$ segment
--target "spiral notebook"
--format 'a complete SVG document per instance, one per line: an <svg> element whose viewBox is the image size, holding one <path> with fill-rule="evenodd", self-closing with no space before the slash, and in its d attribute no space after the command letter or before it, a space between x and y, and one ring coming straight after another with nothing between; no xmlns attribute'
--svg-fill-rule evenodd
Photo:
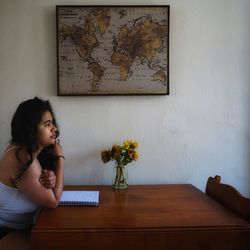
<svg viewBox="0 0 250 250"><path fill-rule="evenodd" d="M99 204L99 191L63 191L60 200L59 205L67 205L76 206L80 205L91 206L98 206Z"/></svg>

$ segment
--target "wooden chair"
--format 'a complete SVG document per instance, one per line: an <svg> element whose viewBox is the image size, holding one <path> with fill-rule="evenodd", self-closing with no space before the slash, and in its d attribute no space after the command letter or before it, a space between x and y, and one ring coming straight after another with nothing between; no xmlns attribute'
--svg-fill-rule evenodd
<svg viewBox="0 0 250 250"><path fill-rule="evenodd" d="M207 182L206 189L206 194L220 203L224 206L230 209L237 214L248 221L250 221L250 199L242 196L235 188L229 185L220 183L221 179L221 177L217 175L213 178L214 177L209 177Z"/></svg>

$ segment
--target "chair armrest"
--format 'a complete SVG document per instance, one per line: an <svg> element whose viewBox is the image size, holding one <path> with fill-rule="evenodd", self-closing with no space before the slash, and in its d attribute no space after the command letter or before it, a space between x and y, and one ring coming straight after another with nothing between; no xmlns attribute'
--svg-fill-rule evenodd
<svg viewBox="0 0 250 250"><path fill-rule="evenodd" d="M209 177L207 182L206 189L206 194L220 203L224 206L230 209L237 214L247 220L250 221L250 199L247 198L242 196L235 188L229 185L220 183L220 179L221 180L220 176L216 175L213 179L213 177Z"/></svg>

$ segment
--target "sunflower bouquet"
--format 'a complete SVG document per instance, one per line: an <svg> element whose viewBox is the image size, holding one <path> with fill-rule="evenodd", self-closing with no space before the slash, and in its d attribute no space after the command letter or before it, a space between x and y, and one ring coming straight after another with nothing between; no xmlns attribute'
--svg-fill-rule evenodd
<svg viewBox="0 0 250 250"><path fill-rule="evenodd" d="M101 152L101 158L104 163L106 163L110 161L116 161L116 172L115 179L113 185L115 189L123 189L127 188L128 184L127 179L125 172L125 166L129 163L138 159L138 153L136 150L137 146L138 148L138 143L135 141L129 140L125 140L122 145L114 144L111 149L105 150Z"/></svg>

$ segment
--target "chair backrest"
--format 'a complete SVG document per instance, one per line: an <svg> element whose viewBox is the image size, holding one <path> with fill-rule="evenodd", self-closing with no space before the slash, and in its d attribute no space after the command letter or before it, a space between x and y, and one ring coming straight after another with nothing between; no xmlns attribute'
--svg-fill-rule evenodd
<svg viewBox="0 0 250 250"><path fill-rule="evenodd" d="M224 206L230 209L245 219L249 221L250 221L250 199L247 198L242 196L235 188L229 185L220 183L221 177L217 175L213 178L214 177L209 177L207 182L206 189L206 194L211 197Z"/></svg>

